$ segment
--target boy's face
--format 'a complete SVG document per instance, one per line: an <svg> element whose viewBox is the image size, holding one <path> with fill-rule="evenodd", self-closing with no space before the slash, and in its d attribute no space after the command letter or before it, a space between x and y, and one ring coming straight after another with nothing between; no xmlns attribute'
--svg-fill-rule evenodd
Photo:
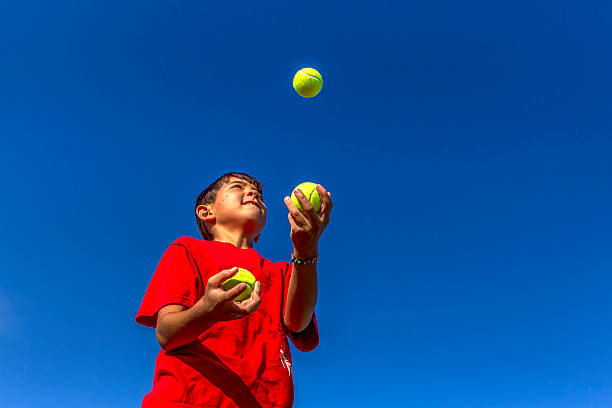
<svg viewBox="0 0 612 408"><path fill-rule="evenodd" d="M218 190L215 203L211 205L211 210L215 220L215 224L222 225L232 228L241 228L247 233L259 234L265 225L267 214L267 208L264 203L262 198L255 186L240 178L232 176L229 182L225 184Z"/></svg>

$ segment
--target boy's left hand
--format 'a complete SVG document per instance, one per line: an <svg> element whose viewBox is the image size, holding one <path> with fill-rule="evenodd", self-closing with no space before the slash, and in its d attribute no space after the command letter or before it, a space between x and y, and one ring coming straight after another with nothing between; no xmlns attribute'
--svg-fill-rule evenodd
<svg viewBox="0 0 612 408"><path fill-rule="evenodd" d="M317 255L318 243L320 237L329 223L330 214L333 206L331 199L331 194L322 186L318 184L316 185L321 201L321 207L319 212L315 212L313 206L303 193L299 190L295 190L295 195L304 210L303 214L288 196L283 199L289 211L288 217L291 228L290 236L293 244L296 257L303 259L311 258Z"/></svg>

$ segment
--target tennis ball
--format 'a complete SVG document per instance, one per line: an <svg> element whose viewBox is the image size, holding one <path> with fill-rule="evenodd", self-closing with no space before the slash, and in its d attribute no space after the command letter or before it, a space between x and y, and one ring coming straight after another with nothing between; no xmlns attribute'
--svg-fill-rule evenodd
<svg viewBox="0 0 612 408"><path fill-rule="evenodd" d="M300 211L304 211L300 203L295 195L295 190L298 189L303 192L306 197L310 201L314 208L315 212L319 212L321 205L321 201L318 190L316 188L316 183L308 182L304 182L295 187L290 198Z"/></svg>
<svg viewBox="0 0 612 408"><path fill-rule="evenodd" d="M303 68L298 71L295 75L293 81L293 86L298 94L304 97L314 97L321 91L323 83L321 74L316 70L312 68Z"/></svg>
<svg viewBox="0 0 612 408"><path fill-rule="evenodd" d="M256 279L253 274L249 271L243 268L239 268L237 273L232 277L223 282L222 285L223 289L227 291L231 289L239 284L243 282L247 284L247 288L239 295L234 299L237 303L248 298L251 294L254 288L256 281Z"/></svg>

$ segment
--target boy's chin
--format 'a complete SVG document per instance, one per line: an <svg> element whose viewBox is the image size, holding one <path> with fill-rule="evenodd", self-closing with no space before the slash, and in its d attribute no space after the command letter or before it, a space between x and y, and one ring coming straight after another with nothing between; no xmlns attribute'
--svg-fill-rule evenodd
<svg viewBox="0 0 612 408"><path fill-rule="evenodd" d="M262 208L254 204L247 203L242 205L244 209L251 210L262 212L263 211Z"/></svg>
<svg viewBox="0 0 612 408"><path fill-rule="evenodd" d="M254 219L264 219L265 221L266 215L266 214L263 209L260 208L250 204L247 204L248 207L253 207L251 208L243 208L243 214L245 214L247 218Z"/></svg>
<svg viewBox="0 0 612 408"><path fill-rule="evenodd" d="M261 226L259 227L263 229L266 223L266 214L262 212L252 212L244 217L243 220L248 224Z"/></svg>

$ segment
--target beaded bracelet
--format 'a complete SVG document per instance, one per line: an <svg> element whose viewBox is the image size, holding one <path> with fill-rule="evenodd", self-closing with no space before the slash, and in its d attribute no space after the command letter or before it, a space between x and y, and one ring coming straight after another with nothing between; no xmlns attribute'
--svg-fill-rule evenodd
<svg viewBox="0 0 612 408"><path fill-rule="evenodd" d="M309 259L303 260L298 259L294 256L296 255L292 253L291 256L291 262L300 265L312 264L316 263L319 259L320 257L318 254L314 257Z"/></svg>

